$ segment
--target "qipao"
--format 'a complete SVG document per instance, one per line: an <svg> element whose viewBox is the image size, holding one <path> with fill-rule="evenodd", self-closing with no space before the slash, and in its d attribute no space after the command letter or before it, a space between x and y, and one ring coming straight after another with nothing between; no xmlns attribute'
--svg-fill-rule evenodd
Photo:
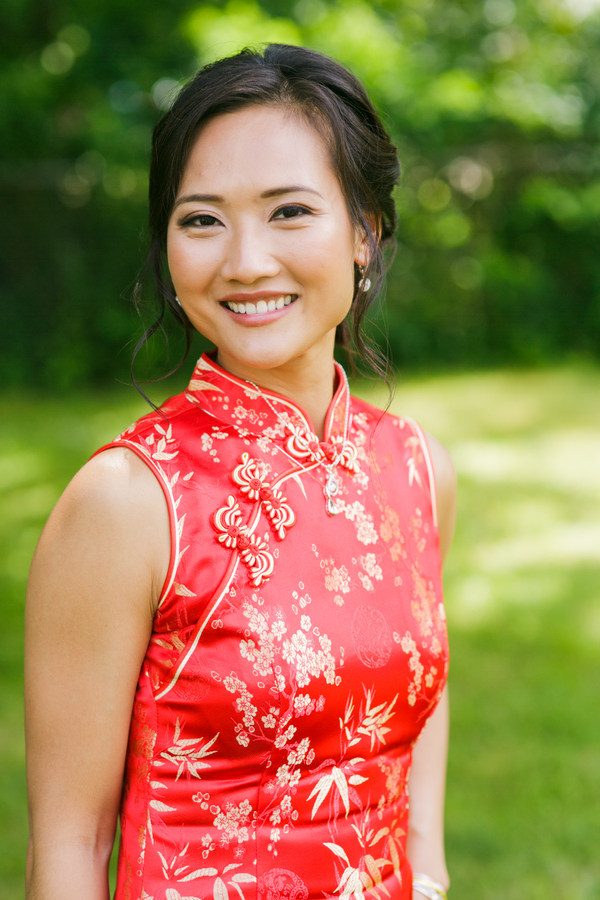
<svg viewBox="0 0 600 900"><path fill-rule="evenodd" d="M186 390L134 424L109 446L125 446L140 456L158 478L169 508L172 546L171 562L135 697L121 808L122 833L116 900L304 900L327 897L348 900L411 900L411 871L405 852L408 823L407 781L413 744L438 702L446 680L448 659L432 469L424 437L415 422L386 414L350 396L344 372L338 365L338 385L328 413L323 441L319 442L305 413L289 399L237 379L203 355Z"/></svg>

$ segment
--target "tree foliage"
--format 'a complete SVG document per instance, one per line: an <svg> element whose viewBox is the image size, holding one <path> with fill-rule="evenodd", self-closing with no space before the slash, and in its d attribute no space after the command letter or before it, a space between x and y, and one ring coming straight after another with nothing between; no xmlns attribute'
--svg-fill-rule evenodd
<svg viewBox="0 0 600 900"><path fill-rule="evenodd" d="M598 251L600 200L600 39L598 0L336 0L300 0L294 5L273 0L231 0L227 3L202 3L192 0L40 0L5 0L0 13L0 42L4 64L0 77L0 186L5 212L0 221L1 376L4 383L42 383L58 386L124 376L128 365L128 345L138 325L127 298L144 257L148 152L152 126L184 80L202 63L250 44L275 41L303 44L335 56L362 77L399 145L404 173L397 197L401 221L385 306L372 326L376 337L387 332L396 363L403 367L538 362L574 353L600 356L600 263Z"/></svg>

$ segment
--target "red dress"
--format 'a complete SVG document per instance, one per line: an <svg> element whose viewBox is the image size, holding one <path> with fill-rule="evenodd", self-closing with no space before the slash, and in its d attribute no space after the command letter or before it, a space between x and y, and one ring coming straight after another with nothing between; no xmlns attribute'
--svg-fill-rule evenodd
<svg viewBox="0 0 600 900"><path fill-rule="evenodd" d="M172 541L171 563L135 696L121 811L122 833L116 900L181 900L302 900L326 897L347 900L411 900L411 869L405 854L408 819L407 781L413 744L438 701L446 679L448 660L432 470L424 437L415 422L386 414L350 396L343 371L338 366L339 384L328 413L323 442L319 442L305 413L291 400L240 381L203 356L186 391L136 423L110 446L126 446L139 455L157 476L170 510Z"/></svg>

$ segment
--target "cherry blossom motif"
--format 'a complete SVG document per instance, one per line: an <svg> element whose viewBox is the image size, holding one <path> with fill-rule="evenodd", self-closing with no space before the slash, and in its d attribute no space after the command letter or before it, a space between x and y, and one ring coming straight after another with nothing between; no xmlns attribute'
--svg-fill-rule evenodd
<svg viewBox="0 0 600 900"><path fill-rule="evenodd" d="M257 460L250 458L249 453L245 452L240 456L240 463L232 473L231 478L249 500L261 502L262 508L269 520L278 541L284 540L287 530L295 524L296 518L283 493L260 477L259 464Z"/></svg>
<svg viewBox="0 0 600 900"><path fill-rule="evenodd" d="M217 540L229 549L237 549L243 562L249 570L249 580L257 588L270 577L274 570L274 559L267 542L268 535L263 539L249 533L248 527L242 523L242 517L239 506L234 497L229 495L226 506L216 511L212 518L213 527L218 532Z"/></svg>
<svg viewBox="0 0 600 900"><path fill-rule="evenodd" d="M437 540L425 446L415 425L391 419L344 395L329 413L323 441L319 442L285 400L275 405L247 392L244 383L208 362L199 366L188 394L169 400L165 418L150 414L118 441L143 457L165 491L172 515L173 563L136 692L123 798L123 842L116 900L309 900L388 900L411 895L406 843L409 820L407 783L413 744L444 687L447 659ZM332 524L321 493L332 478L327 495L341 513ZM296 456L285 448L294 428ZM292 542L282 541L296 515ZM198 496L216 498L207 511ZM279 578L267 581L276 563Z"/></svg>
<svg viewBox="0 0 600 900"><path fill-rule="evenodd" d="M220 809L212 824L221 832L221 846L227 846L231 843L236 843L241 844L249 840L249 830L253 811L249 801L246 799L238 806L230 802L225 803L224 808Z"/></svg>
<svg viewBox="0 0 600 900"><path fill-rule="evenodd" d="M399 641L404 652L410 655L409 666L410 670L414 673L413 682L409 685L408 696L408 702L411 706L415 705L418 693L421 689L424 667L421 661L421 654L410 632L406 631L405 635Z"/></svg>

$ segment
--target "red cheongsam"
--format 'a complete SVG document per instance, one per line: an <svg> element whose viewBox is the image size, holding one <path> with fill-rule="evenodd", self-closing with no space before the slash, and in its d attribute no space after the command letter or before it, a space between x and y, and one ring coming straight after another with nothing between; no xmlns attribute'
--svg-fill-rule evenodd
<svg viewBox="0 0 600 900"><path fill-rule="evenodd" d="M327 416L323 442L319 441L306 414L293 401L240 380L205 356L199 361L187 390L137 422L109 446L129 447L149 466L160 483L170 511L171 562L135 696L122 801L122 834L116 900L314 900L411 900L411 870L405 852L408 818L407 783L412 747L438 701L446 679L448 659L432 469L424 437L415 422L384 413L350 396L343 369Z"/></svg>

